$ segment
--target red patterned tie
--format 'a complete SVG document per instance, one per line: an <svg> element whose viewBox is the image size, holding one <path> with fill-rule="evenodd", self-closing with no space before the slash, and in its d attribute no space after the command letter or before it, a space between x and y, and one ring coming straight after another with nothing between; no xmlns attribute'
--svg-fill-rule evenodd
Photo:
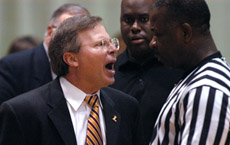
<svg viewBox="0 0 230 145"><path fill-rule="evenodd" d="M88 104L92 107L90 115L88 119L87 132L86 141L86 145L103 145L102 135L101 132L99 116L99 102L97 94L92 96L86 96L85 101Z"/></svg>

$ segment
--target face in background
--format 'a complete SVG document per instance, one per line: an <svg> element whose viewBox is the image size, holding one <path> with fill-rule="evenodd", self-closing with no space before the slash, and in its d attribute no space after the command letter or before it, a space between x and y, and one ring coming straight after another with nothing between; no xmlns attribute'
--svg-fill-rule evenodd
<svg viewBox="0 0 230 145"><path fill-rule="evenodd" d="M120 27L123 39L127 46L130 56L131 57L137 60L139 60L147 58L152 55L152 51L149 47L149 43L152 37L152 34L150 29L149 14L152 3L152 0L123 0L121 6Z"/></svg>
<svg viewBox="0 0 230 145"><path fill-rule="evenodd" d="M77 60L78 64L76 73L77 73L78 78L77 80L83 84L80 88L84 88L88 87L93 88L95 92L96 91L103 87L107 86L113 83L114 81L115 70L114 69L114 64L116 61L115 53L117 52L116 48L110 43L109 46L100 46L102 40L109 40L110 38L103 25L99 24L97 24L93 29L89 29L81 31L78 33L78 37L81 41L81 46L80 50L76 55ZM90 93L94 93L92 92L87 92Z"/></svg>
<svg viewBox="0 0 230 145"><path fill-rule="evenodd" d="M163 7L159 8L154 8L150 13L150 21L151 31L153 32L153 36L151 42L150 41L150 46L154 51L155 56L164 64L171 67L180 68L186 59L186 48L184 44L183 35L184 37L183 31L181 28L180 24L177 23L172 21L167 15L167 9L166 7Z"/></svg>

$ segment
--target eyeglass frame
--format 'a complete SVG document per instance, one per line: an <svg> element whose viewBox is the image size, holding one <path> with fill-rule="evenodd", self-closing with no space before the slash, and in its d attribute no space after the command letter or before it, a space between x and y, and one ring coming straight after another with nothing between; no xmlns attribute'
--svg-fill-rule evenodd
<svg viewBox="0 0 230 145"><path fill-rule="evenodd" d="M109 39L103 39L99 41L94 43L95 45L93 46L97 46L104 47L106 46L109 47L110 43L117 49L115 50L119 50L120 46L118 38L113 38ZM83 47L91 45L91 44L87 45L83 45L80 47Z"/></svg>

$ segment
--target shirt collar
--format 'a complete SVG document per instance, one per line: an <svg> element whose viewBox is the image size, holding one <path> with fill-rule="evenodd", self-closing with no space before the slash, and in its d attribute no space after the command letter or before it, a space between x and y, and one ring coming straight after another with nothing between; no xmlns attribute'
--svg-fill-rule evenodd
<svg viewBox="0 0 230 145"><path fill-rule="evenodd" d="M197 68L198 68L202 67L205 63L209 62L211 59L218 58L222 58L222 56L220 52L219 51L205 58L194 67L190 69L185 72L182 78L184 78L188 75L194 70Z"/></svg>
<svg viewBox="0 0 230 145"><path fill-rule="evenodd" d="M50 58L48 54L48 47L45 42L44 40L43 45L45 50L49 63L51 62ZM54 80L57 76L53 71L51 67L50 66L51 70L51 74L53 79Z"/></svg>
<svg viewBox="0 0 230 145"><path fill-rule="evenodd" d="M67 101L76 112L80 106L83 102L86 96L89 95L93 95L91 94L86 94L81 90L72 84L66 79L64 77L60 77L60 82L62 90L63 90L64 96L65 97ZM94 94L97 94L99 98L99 103L102 108L102 104L100 98L100 89L99 91Z"/></svg>
<svg viewBox="0 0 230 145"><path fill-rule="evenodd" d="M43 45L47 56L50 63L50 59L48 53L48 47L45 42L46 41L43 41Z"/></svg>

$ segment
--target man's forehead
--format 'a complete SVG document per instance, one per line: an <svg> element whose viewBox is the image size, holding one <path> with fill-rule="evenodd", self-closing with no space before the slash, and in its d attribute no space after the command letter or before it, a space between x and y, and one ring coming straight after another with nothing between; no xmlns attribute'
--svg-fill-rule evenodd
<svg viewBox="0 0 230 145"><path fill-rule="evenodd" d="M167 8L166 7L156 8L158 7L154 8L150 11L150 17L151 21L153 21L157 19L166 19L167 17Z"/></svg>
<svg viewBox="0 0 230 145"><path fill-rule="evenodd" d="M152 4L152 0L122 0L122 8L123 10L128 9L146 9L146 8L150 9L151 6L150 5Z"/></svg>
<svg viewBox="0 0 230 145"><path fill-rule="evenodd" d="M91 27L81 31L78 33L78 37L85 38L107 38L109 39L110 37L106 31L104 26L102 24L98 23L95 27ZM86 40L87 42L87 39L83 40L85 41Z"/></svg>
<svg viewBox="0 0 230 145"><path fill-rule="evenodd" d="M155 9L151 11L150 16L150 26L153 28L157 29L162 28L166 29L171 27L173 24L173 22L171 18L169 18L169 16L167 14L167 8L163 8L163 7L161 8L153 8Z"/></svg>

